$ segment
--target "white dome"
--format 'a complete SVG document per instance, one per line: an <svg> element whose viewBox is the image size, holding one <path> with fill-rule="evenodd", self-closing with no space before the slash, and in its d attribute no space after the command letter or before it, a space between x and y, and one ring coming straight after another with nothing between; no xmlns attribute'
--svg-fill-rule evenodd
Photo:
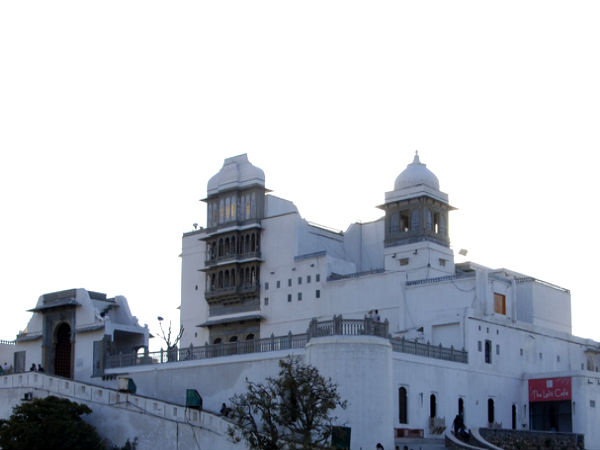
<svg viewBox="0 0 600 450"><path fill-rule="evenodd" d="M263 170L251 164L248 159L246 154L240 155L225 159L223 166L220 171L209 180L207 187L208 196L224 190L256 184L263 186L265 185L265 176Z"/></svg>
<svg viewBox="0 0 600 450"><path fill-rule="evenodd" d="M420 185L424 185L439 191L439 183L438 179L430 170L426 168L426 165L421 163L417 152L416 154L412 163L408 165L406 169L397 177L395 181L394 190L400 190Z"/></svg>

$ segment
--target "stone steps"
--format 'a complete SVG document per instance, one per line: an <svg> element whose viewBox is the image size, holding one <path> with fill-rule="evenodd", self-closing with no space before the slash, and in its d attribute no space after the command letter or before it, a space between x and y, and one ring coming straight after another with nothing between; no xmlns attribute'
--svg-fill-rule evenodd
<svg viewBox="0 0 600 450"><path fill-rule="evenodd" d="M446 450L445 442L444 439L422 438L423 439L415 438L397 438L395 441L396 448L400 450L404 450L406 445L406 449L413 450Z"/></svg>

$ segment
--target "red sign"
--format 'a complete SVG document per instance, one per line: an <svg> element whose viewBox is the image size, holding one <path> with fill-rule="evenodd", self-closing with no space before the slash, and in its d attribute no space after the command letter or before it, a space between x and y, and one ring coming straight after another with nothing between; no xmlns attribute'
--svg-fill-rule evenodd
<svg viewBox="0 0 600 450"><path fill-rule="evenodd" d="M572 396L571 381L571 377L558 377L556 378L532 379L528 380L529 386L529 402L535 402L554 401L571 400Z"/></svg>

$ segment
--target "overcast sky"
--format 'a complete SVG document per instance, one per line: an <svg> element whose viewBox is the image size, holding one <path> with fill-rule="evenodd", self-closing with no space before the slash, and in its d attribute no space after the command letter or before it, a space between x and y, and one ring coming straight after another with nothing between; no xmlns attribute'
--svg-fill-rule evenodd
<svg viewBox="0 0 600 450"><path fill-rule="evenodd" d="M227 157L247 152L251 162L264 170L272 194L294 201L305 219L345 231L351 222L377 219L383 212L375 208L418 149L421 160L437 175L455 210L450 217L451 242L458 261L471 260L494 268L506 267L572 290L573 334L600 340L597 270L600 216L597 193L600 110L600 3L596 1L272 1L116 1L0 2L0 264L1 290L0 339L11 339L26 326L39 294L78 287L127 297L134 315L157 331L157 314L179 322L181 234L205 223L206 183ZM467 259L457 254L460 248L468 249Z"/></svg>

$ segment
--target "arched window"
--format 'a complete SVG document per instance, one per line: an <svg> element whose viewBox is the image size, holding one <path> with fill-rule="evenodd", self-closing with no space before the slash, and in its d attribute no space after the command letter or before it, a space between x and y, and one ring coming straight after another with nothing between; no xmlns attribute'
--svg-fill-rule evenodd
<svg viewBox="0 0 600 450"><path fill-rule="evenodd" d="M225 273L224 283L224 287L229 287L230 285L230 283L229 270L226 270Z"/></svg>
<svg viewBox="0 0 600 450"><path fill-rule="evenodd" d="M435 418L436 417L437 409L436 398L435 394L431 394L430 397L430 416L431 418Z"/></svg>
<svg viewBox="0 0 600 450"><path fill-rule="evenodd" d="M221 338L216 338L215 340L214 338L213 344L219 344L223 341L222 340Z"/></svg>
<svg viewBox="0 0 600 450"><path fill-rule="evenodd" d="M399 422L402 424L406 424L408 423L407 416L407 391L405 387L400 387L399 390Z"/></svg>
<svg viewBox="0 0 600 450"><path fill-rule="evenodd" d="M223 256L223 238L219 239L218 251L218 255L219 257Z"/></svg>
<svg viewBox="0 0 600 450"><path fill-rule="evenodd" d="M224 255L226 255L226 256L230 254L230 242L229 238L226 238L225 240L224 251Z"/></svg>
<svg viewBox="0 0 600 450"><path fill-rule="evenodd" d="M221 270L218 274L218 288L223 288L223 273Z"/></svg>
<svg viewBox="0 0 600 450"><path fill-rule="evenodd" d="M491 398L489 398L488 401L488 423L492 424L492 422L493 424L495 419L494 410L494 400Z"/></svg>
<svg viewBox="0 0 600 450"><path fill-rule="evenodd" d="M237 336L233 336L231 337L230 337L229 341L230 343L237 342L238 338Z"/></svg>
<svg viewBox="0 0 600 450"><path fill-rule="evenodd" d="M236 273L235 269L232 269L231 272L231 285L232 287L236 287L236 278L235 273Z"/></svg>
<svg viewBox="0 0 600 450"><path fill-rule="evenodd" d="M246 336L246 341L253 340L254 340L255 337L253 333L251 333Z"/></svg>
<svg viewBox="0 0 600 450"><path fill-rule="evenodd" d="M255 252L256 250L255 234L253 233L251 236L251 241L250 250L251 252Z"/></svg>
<svg viewBox="0 0 600 450"><path fill-rule="evenodd" d="M244 253L249 253L250 251L250 242L249 235L246 235L245 238L245 246Z"/></svg>

